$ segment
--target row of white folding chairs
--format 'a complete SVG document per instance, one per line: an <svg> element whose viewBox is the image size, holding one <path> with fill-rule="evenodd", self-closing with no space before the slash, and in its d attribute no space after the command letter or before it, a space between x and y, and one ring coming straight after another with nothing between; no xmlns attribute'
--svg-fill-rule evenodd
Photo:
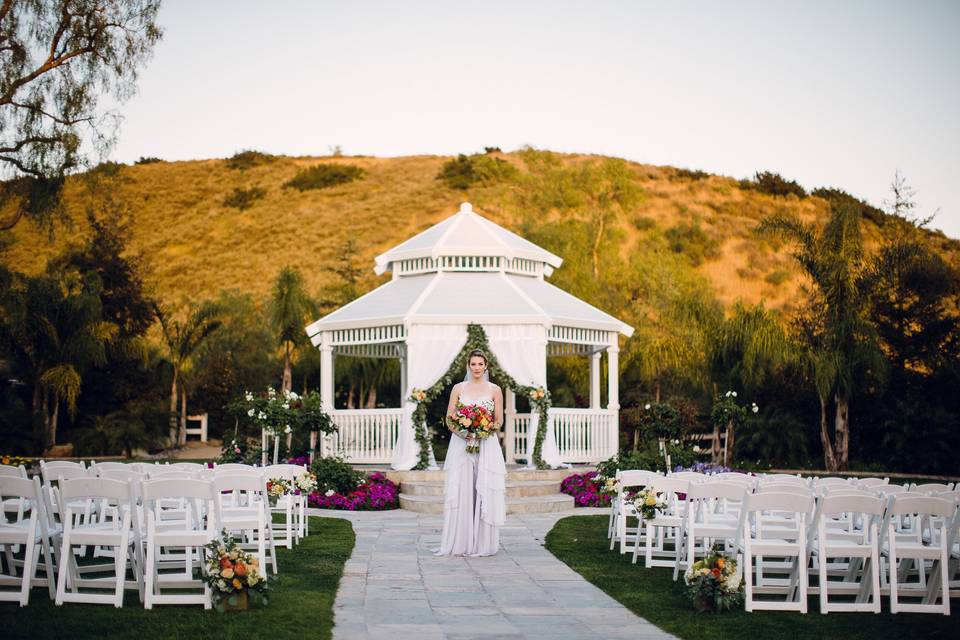
<svg viewBox="0 0 960 640"><path fill-rule="evenodd" d="M0 600L15 600L26 606L31 586L46 586L58 605L67 602L106 603L122 606L124 588L135 588L146 609L156 604L202 604L209 609L211 592L202 577L205 567L202 547L215 538L222 529L241 535L242 546L254 552L262 572L277 572L276 553L266 505L266 488L264 480L253 475L223 474L212 480L160 478L139 483L105 478L77 478L60 482L56 492L63 520L59 523L48 516L53 510L39 480L0 476L0 497L22 500L27 503L27 518L0 524L0 537L6 569L0 577L0 587L17 586L17 591L0 591ZM111 548L114 574L111 578L84 578L84 574L105 572L107 565L78 565L73 546L86 545ZM84 502L110 503L117 516L105 522L83 522ZM242 503L220 510L220 497L225 494L246 496ZM47 577L35 576L41 552ZM23 560L14 559L14 544L24 548ZM171 509L163 506L170 501L186 507ZM194 577L194 569L201 571L201 580ZM133 580L127 579L128 570L133 572ZM103 589L112 590L112 594L102 594ZM192 588L193 594L180 591Z"/></svg>
<svg viewBox="0 0 960 640"><path fill-rule="evenodd" d="M732 474L722 479L697 482L645 472L628 471L617 474L623 488L652 486L667 499L667 511L651 520L640 521L632 534L623 515L637 515L634 509L619 496L614 500L608 532L611 536L611 549L620 541L621 553L632 550L634 563L642 544L645 566L673 566L675 579L681 567L693 564L697 540L704 540L700 554L705 556L714 540L723 540L728 551L746 553L745 545L734 541L756 536L762 539L773 536L792 536L793 543L782 548L797 548L799 538L808 539L804 547L810 547L810 553L828 556L835 545L831 540L846 537L840 544L848 546L851 539L859 538L861 547L881 549L876 535L869 536L869 526L877 526L875 515L851 516L852 509L827 511L828 517L813 513L814 504L835 510L838 500L861 497L884 510L887 500L878 492L862 492L855 487L829 483L818 488L818 494L832 498L814 503L814 493L802 484L772 478L754 488L743 474ZM785 606L805 608L807 580L806 575L807 555L803 556L803 576L797 573L798 555L789 561L766 562L761 552L754 568L749 560L744 570L751 573L756 570L759 589L788 586L764 578L764 570L790 568L792 572L793 590L802 581L805 595ZM945 542L957 559L956 514L935 521L939 528L927 525L927 538L917 541L916 536L904 552L930 556L930 543ZM893 611L918 610L949 611L949 596L943 596L938 610L932 603L936 598L926 581L925 558L916 569L920 579L916 588L924 590L923 603L902 605L897 602L898 588L896 577L885 590L891 593ZM789 497L782 509L768 509L761 520L751 511L749 524L750 535L744 535L744 505L754 489L757 495L776 494ZM911 523L910 515L891 509L893 521L883 526L900 532L901 522ZM823 612L845 610L846 604L833 605L827 602L828 586L825 582L821 596ZM903 574L895 543L892 549L881 548L891 565ZM901 497L899 510L910 503L909 499L926 497L921 495L894 493ZM811 535L807 525L815 525L823 520L828 535L819 536L816 527ZM748 610L754 606L753 585L748 582ZM852 610L865 610L861 592ZM853 570L851 559L847 564L847 583ZM821 582L829 579L829 566L820 576ZM791 501L807 505L806 510L797 510ZM879 606L879 599L874 595L869 607ZM673 551L666 549L665 542L673 540ZM678 497L679 493L687 494L682 502ZM860 566L864 579L870 577ZM775 609L785 603L773 603ZM941 576L942 582L946 585L946 576Z"/></svg>

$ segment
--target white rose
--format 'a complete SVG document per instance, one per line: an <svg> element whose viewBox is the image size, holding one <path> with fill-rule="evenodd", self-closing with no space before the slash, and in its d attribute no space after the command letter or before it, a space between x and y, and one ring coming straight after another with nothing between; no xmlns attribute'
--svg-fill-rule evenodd
<svg viewBox="0 0 960 640"><path fill-rule="evenodd" d="M327 497L330 497L334 495L335 493L336 492L332 489L331 489L327 491L326 491L324 495Z"/></svg>
<svg viewBox="0 0 960 640"><path fill-rule="evenodd" d="M263 420L267 418L266 414L262 411L260 411L257 417L258 417L259 420Z"/></svg>
<svg viewBox="0 0 960 640"><path fill-rule="evenodd" d="M648 410L652 407L651 406L648 402L645 406L645 409Z"/></svg>
<svg viewBox="0 0 960 640"><path fill-rule="evenodd" d="M252 401L254 398L252 393L248 392L246 392L245 395L245 399L248 401Z"/></svg>
<svg viewBox="0 0 960 640"><path fill-rule="evenodd" d="M290 391L289 394L289 398L295 400L299 399L299 398L298 394L292 391Z"/></svg>
<svg viewBox="0 0 960 640"><path fill-rule="evenodd" d="M733 397L737 397L737 392L733 391L734 392L731 392Z"/></svg>
<svg viewBox="0 0 960 640"><path fill-rule="evenodd" d="M247 413L247 414L249 417L253 417L255 413L255 411L252 407Z"/></svg>
<svg viewBox="0 0 960 640"><path fill-rule="evenodd" d="M729 391L725 393L725 397L730 397L732 392L730 391Z"/></svg>
<svg viewBox="0 0 960 640"><path fill-rule="evenodd" d="M752 408L753 413L758 413L759 409L759 407L758 406L754 404Z"/></svg>
<svg viewBox="0 0 960 640"><path fill-rule="evenodd" d="M286 425L285 428L284 433L288 434L292 432L290 425Z"/></svg>
<svg viewBox="0 0 960 640"><path fill-rule="evenodd" d="M699 445L694 445L693 448L692 448L695 453L699 453L701 449L700 449Z"/></svg>

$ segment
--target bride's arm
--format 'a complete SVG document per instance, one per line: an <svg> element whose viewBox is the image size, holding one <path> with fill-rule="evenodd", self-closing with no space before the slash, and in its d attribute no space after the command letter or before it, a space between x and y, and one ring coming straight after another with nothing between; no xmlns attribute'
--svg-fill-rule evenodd
<svg viewBox="0 0 960 640"><path fill-rule="evenodd" d="M451 392L446 416L453 416L456 410L456 406L459 399L460 391L460 383L458 383L452 388ZM451 433L460 437L465 438L458 429L455 428L453 424L447 421L447 426Z"/></svg>
<svg viewBox="0 0 960 640"><path fill-rule="evenodd" d="M502 427L504 418L503 417L503 411L504 403L502 391L500 387L496 385L494 393L494 421L496 429L498 430Z"/></svg>

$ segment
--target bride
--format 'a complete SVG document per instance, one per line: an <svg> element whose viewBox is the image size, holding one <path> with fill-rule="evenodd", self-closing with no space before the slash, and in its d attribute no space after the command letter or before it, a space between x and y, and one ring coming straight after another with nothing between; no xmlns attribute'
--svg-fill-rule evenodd
<svg viewBox="0 0 960 640"><path fill-rule="evenodd" d="M496 433L479 441L480 453L467 453L468 444L476 444L473 438L451 426L451 439L443 469L445 473L444 498L444 520L440 548L435 555L457 555L484 556L497 554L500 538L499 528L505 521L505 463ZM494 430L498 430L503 422L503 397L500 387L489 382L486 355L480 350L473 350L469 356L465 380L453 386L446 415L454 415L458 401L465 405L482 405L494 414Z"/></svg>

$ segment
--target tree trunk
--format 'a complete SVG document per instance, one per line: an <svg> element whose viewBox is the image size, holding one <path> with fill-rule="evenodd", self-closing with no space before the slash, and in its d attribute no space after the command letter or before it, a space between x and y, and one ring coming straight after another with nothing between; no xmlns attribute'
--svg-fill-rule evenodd
<svg viewBox="0 0 960 640"><path fill-rule="evenodd" d="M177 403L178 387L177 383L178 373L176 369L174 369L170 398L168 432L169 430L169 445L174 448L177 443Z"/></svg>
<svg viewBox="0 0 960 640"><path fill-rule="evenodd" d="M349 387L348 392L346 407L348 409L354 409L354 387L352 383Z"/></svg>
<svg viewBox="0 0 960 640"><path fill-rule="evenodd" d="M598 225L598 229L594 241L592 251L593 274L595 279L599 279L599 253L604 231L606 221L606 217L602 212L599 216Z"/></svg>
<svg viewBox="0 0 960 640"><path fill-rule="evenodd" d="M375 386L371 386L367 396L366 408L371 409L376 408L377 390Z"/></svg>
<svg viewBox="0 0 960 640"><path fill-rule="evenodd" d="M292 390L292 365L290 356L289 347L286 348L284 358L284 366L282 382L282 391L288 392Z"/></svg>
<svg viewBox="0 0 960 640"><path fill-rule="evenodd" d="M185 444L186 440L187 393L185 387L181 393L181 405L178 435L178 442L181 446Z"/></svg>
<svg viewBox="0 0 960 640"><path fill-rule="evenodd" d="M714 427L713 437L711 451L711 462L714 464L720 464L722 459L722 451L720 442L721 440L720 428L719 424L715 424Z"/></svg>
<svg viewBox="0 0 960 640"><path fill-rule="evenodd" d="M733 459L734 433L734 423L732 419L727 423L726 429L723 465L729 466Z"/></svg>
<svg viewBox="0 0 960 640"><path fill-rule="evenodd" d="M835 442L836 470L847 470L849 461L848 459L849 447L849 400L838 395L834 397L836 402L835 425Z"/></svg>
<svg viewBox="0 0 960 640"><path fill-rule="evenodd" d="M836 458L831 440L829 435L827 421L827 409L826 398L818 393L820 404L820 437L824 452L825 465L828 471L838 471Z"/></svg>
<svg viewBox="0 0 960 640"><path fill-rule="evenodd" d="M661 385L659 380L658 379L655 383L655 402L659 403L661 398Z"/></svg>
<svg viewBox="0 0 960 640"><path fill-rule="evenodd" d="M55 392L47 389L42 389L42 438L45 450L56 444L56 436L58 416L59 398Z"/></svg>
<svg viewBox="0 0 960 640"><path fill-rule="evenodd" d="M45 438L45 416L44 387L39 382L35 382L33 391L32 410L33 428L34 432L44 444L46 447Z"/></svg>

